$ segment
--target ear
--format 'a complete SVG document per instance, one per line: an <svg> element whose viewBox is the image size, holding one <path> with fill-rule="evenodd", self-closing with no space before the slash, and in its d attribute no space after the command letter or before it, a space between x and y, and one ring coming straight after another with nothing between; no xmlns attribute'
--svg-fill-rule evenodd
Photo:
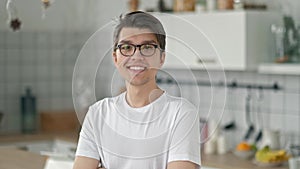
<svg viewBox="0 0 300 169"><path fill-rule="evenodd" d="M163 51L162 53L161 51L160 62L160 67L162 67L165 61L165 51Z"/></svg>
<svg viewBox="0 0 300 169"><path fill-rule="evenodd" d="M116 66L117 63L117 58L116 51L113 51L112 56L113 61Z"/></svg>

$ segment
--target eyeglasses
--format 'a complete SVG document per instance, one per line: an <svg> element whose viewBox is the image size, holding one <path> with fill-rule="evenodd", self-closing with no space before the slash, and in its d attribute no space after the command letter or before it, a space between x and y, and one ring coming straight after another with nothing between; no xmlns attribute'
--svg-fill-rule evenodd
<svg viewBox="0 0 300 169"><path fill-rule="evenodd" d="M139 45L129 44L119 44L114 50L119 49L120 53L124 56L129 57L133 56L136 50L136 48L139 48L140 54L147 57L154 55L156 51L156 48L159 48L161 50L157 44L143 44Z"/></svg>

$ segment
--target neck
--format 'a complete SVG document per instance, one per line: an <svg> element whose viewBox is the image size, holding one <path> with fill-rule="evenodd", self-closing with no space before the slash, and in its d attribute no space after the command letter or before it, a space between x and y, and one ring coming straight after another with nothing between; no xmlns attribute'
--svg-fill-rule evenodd
<svg viewBox="0 0 300 169"><path fill-rule="evenodd" d="M135 86L130 84L126 84L127 91L126 98L127 101L130 106L133 107L138 108L136 107L141 107L145 106L149 104L155 100L163 94L163 91L157 86L155 82L154 83L150 83L139 86Z"/></svg>

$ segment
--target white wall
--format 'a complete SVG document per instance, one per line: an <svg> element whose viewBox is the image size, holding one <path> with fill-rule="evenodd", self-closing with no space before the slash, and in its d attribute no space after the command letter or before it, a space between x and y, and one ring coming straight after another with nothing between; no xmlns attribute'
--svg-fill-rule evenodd
<svg viewBox="0 0 300 169"><path fill-rule="evenodd" d="M93 30L101 25L111 21L114 18L127 11L127 4L128 0L111 0L107 1L103 0L52 0L55 2L46 11L46 15L45 19L42 19L42 3L38 0L14 0L16 6L18 11L18 15L22 22L22 29L26 31L31 30L73 30L88 29ZM272 10L282 10L286 13L291 14L295 19L297 24L300 24L300 0L259 0L267 3ZM2 0L0 3L0 30L8 30L7 20L8 18L6 10L6 0ZM140 0L140 9L145 10L151 8L157 9L157 4L158 0ZM172 7L172 0L164 0L167 7Z"/></svg>
<svg viewBox="0 0 300 169"><path fill-rule="evenodd" d="M19 11L19 15L24 24L20 34L8 33L6 21L7 17L5 9L5 0L1 0L0 5L0 34L0 108L4 107L7 119L2 131L18 131L20 126L17 126L15 121L19 118L19 98L19 94L23 91L22 84L32 84L35 90L37 95L40 99L38 104L40 110L48 109L52 110L60 108L62 109L72 107L71 98L71 92L70 88L73 65L83 42L87 39L85 36L81 37L80 34L64 33L70 30L78 31L83 29L96 30L99 26L111 21L114 18L127 11L126 1L114 0L56 0L52 7L50 7L45 20L41 19L42 12L39 0L16 0L16 5ZM272 123L267 126L271 128L278 129L284 133L290 134L295 143L300 143L299 137L300 121L300 110L299 106L300 94L300 76L285 76L250 74L246 72L229 72L225 75L230 79L240 79L245 82L262 83L270 83L274 81L278 81L279 85L285 87L285 90L277 92L269 91L265 96L268 102L265 106L265 115ZM240 89L237 98L238 102L234 106L233 114L239 119L243 119L245 89ZM294 17L297 18L297 23L300 23L300 0L282 0L282 3L289 2L293 8L289 10ZM141 8L143 9L156 7L157 0L141 0ZM202 112L205 115L208 103L201 101ZM179 77L185 78L184 72L177 72ZM200 78L204 77L205 73L201 72L196 72ZM241 129L246 129L242 121L238 124ZM275 0L265 0L272 4ZM60 35L52 32L60 30ZM209 94L202 97L206 100ZM45 34L39 31L49 31ZM34 33L28 34L29 31L34 31ZM109 77L103 81L109 80ZM204 87L203 92L207 90Z"/></svg>
<svg viewBox="0 0 300 169"><path fill-rule="evenodd" d="M22 30L27 31L48 31L67 30L69 31L86 29L93 30L100 25L106 22L115 16L117 16L124 11L126 3L123 1L112 0L108 1L100 0L55 0L53 4L46 10L46 17L43 19L42 17L43 13L41 1L35 0L13 0L18 12L18 16L22 22ZM8 16L6 10L6 0L2 0L0 3L0 30L8 30L8 26L7 22Z"/></svg>
<svg viewBox="0 0 300 169"><path fill-rule="evenodd" d="M300 25L300 1L298 0L262 0L263 2L267 2L266 3L271 10L279 10L283 12L285 14L292 16L295 20L296 24Z"/></svg>
<svg viewBox="0 0 300 169"><path fill-rule="evenodd" d="M300 1L298 0L284 0L286 1L281 1L281 2L285 8L284 7L284 11L286 11L286 12L291 14L291 16L293 16L297 25L300 25Z"/></svg>

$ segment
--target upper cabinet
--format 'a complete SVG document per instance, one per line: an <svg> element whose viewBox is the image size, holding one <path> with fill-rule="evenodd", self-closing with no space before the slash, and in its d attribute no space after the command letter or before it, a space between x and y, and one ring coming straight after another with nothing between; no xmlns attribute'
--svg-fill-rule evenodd
<svg viewBox="0 0 300 169"><path fill-rule="evenodd" d="M274 38L271 32L271 25L279 23L281 19L280 15L274 12L258 11L229 11L221 12L199 13L195 14L191 13L169 14L160 13L156 15L162 22L165 28L167 36L166 57L164 68L181 69L212 69L241 70L257 69L259 63L264 62L271 56L275 56L275 47Z"/></svg>

